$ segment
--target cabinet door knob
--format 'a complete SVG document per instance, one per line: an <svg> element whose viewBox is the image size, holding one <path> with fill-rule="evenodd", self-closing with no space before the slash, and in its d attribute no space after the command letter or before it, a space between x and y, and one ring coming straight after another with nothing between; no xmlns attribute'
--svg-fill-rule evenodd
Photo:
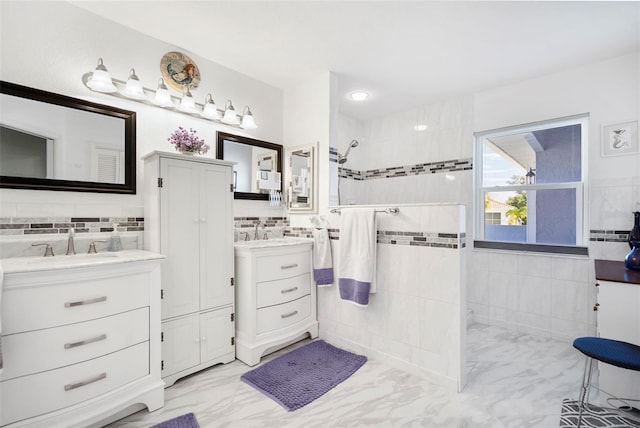
<svg viewBox="0 0 640 428"><path fill-rule="evenodd" d="M593 311L598 311L599 305L600 307L599 303L596 303L593 308Z"/></svg>

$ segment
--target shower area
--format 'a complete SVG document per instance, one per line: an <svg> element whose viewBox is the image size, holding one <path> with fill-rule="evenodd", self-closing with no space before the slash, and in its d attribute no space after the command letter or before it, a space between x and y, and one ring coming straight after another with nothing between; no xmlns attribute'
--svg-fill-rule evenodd
<svg viewBox="0 0 640 428"><path fill-rule="evenodd" d="M364 309L340 301L336 286L318 289L318 316L322 327L322 337L332 342L385 360L394 366L427 378L454 391L464 388L467 373L465 355L466 331L466 235L468 214L464 201L472 182L471 159L472 148L462 143L465 132L471 132L471 120L463 120L463 100L413 109L381 118L363 121L338 113L329 149L329 207L373 207L382 213L376 215L378 236L376 277L378 292L370 296L370 306ZM325 215L332 233L340 235L342 224L338 209ZM338 236L330 241L334 256L340 253L340 241ZM396 214L389 214L388 208L399 208ZM334 259L334 266L339 266L339 261Z"/></svg>
<svg viewBox="0 0 640 428"><path fill-rule="evenodd" d="M472 100L464 98L416 108L380 118L363 121L339 114L335 141L330 148L330 206L372 204L407 203L471 203L472 175L472 143L468 136L473 135Z"/></svg>

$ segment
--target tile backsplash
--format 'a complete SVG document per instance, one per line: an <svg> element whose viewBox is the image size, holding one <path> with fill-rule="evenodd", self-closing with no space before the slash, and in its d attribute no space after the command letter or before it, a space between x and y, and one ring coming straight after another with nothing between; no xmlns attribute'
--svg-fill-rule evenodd
<svg viewBox="0 0 640 428"><path fill-rule="evenodd" d="M117 230L121 232L139 232L144 231L144 218L140 217L56 217L40 218L11 217L7 218L0 218L0 235L11 235L15 236L22 235L56 234L66 234L70 228L74 228L77 233L92 233L109 232L113 231L113 224L118 223Z"/></svg>

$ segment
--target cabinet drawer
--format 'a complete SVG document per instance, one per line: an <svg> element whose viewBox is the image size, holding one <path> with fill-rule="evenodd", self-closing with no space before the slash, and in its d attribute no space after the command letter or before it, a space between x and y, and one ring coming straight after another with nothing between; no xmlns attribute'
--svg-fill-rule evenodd
<svg viewBox="0 0 640 428"><path fill-rule="evenodd" d="M260 308L288 302L299 298L310 293L310 275L307 273L295 277L279 280L259 283L256 285L257 289L257 307Z"/></svg>
<svg viewBox="0 0 640 428"><path fill-rule="evenodd" d="M270 281L279 279L288 278L310 272L310 253L307 251L288 254L284 254L264 256L257 257L256 264L256 282Z"/></svg>
<svg viewBox="0 0 640 428"><path fill-rule="evenodd" d="M137 310L99 319L71 325L4 336L2 338L4 365L4 370L0 379L5 380L66 366L102 356L145 341L149 340L149 308L142 308Z"/></svg>
<svg viewBox="0 0 640 428"><path fill-rule="evenodd" d="M75 365L1 382L0 386L2 399L0 424L3 425L64 408L93 398L113 390L137 379L143 377L149 373L149 345L147 341L121 351Z"/></svg>
<svg viewBox="0 0 640 428"><path fill-rule="evenodd" d="M112 315L149 305L149 274L139 274L78 281L69 280L64 284L52 286L18 287L10 288L10 277L6 279L2 302L3 320L3 334L10 334L70 324Z"/></svg>
<svg viewBox="0 0 640 428"><path fill-rule="evenodd" d="M311 297L308 295L297 300L287 303L275 306L268 307L257 310L257 333L260 334L271 331L280 329L296 323L310 316L311 310Z"/></svg>

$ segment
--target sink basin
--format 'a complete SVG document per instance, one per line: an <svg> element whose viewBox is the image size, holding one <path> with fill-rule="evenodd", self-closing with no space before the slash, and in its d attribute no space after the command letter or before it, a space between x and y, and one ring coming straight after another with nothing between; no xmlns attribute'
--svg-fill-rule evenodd
<svg viewBox="0 0 640 428"><path fill-rule="evenodd" d="M118 257L118 253L112 252L108 253L81 254L47 257L43 257L33 258L27 261L27 264L70 264L97 261L103 259Z"/></svg>
<svg viewBox="0 0 640 428"><path fill-rule="evenodd" d="M5 274L21 272L28 272L46 270L56 270L72 268L86 268L94 266L123 263L164 258L165 256L145 250L132 249L115 252L107 252L91 254L84 253L73 255L64 255L49 257L38 256L3 258L0 259L0 263Z"/></svg>
<svg viewBox="0 0 640 428"><path fill-rule="evenodd" d="M313 241L311 239L303 238L298 238L286 237L284 238L276 238L264 240L240 241L234 243L236 248L255 248L274 247L281 246L298 245L311 242Z"/></svg>

